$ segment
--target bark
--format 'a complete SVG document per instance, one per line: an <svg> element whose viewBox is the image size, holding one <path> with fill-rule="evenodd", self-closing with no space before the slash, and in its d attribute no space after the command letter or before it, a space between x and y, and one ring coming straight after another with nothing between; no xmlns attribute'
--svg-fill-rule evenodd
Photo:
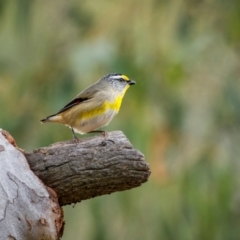
<svg viewBox="0 0 240 240"><path fill-rule="evenodd" d="M110 132L106 138L101 135L89 138L84 138L78 142L69 141L54 144L48 147L41 148L25 155L33 172L48 186L52 188L57 193L60 205L64 205L79 202L83 200L102 195L133 188L138 186L147 181L150 174L149 166L145 161L143 154L137 150L133 148L128 139L124 136L122 132Z"/></svg>
<svg viewBox="0 0 240 240"><path fill-rule="evenodd" d="M53 239L59 239L62 233L63 225L63 213L61 208L58 203L57 195L54 191L46 187L31 170L23 154L11 144L14 144L14 140L5 132L0 129L0 198L0 239L15 239L20 240L33 239L44 239L48 240Z"/></svg>

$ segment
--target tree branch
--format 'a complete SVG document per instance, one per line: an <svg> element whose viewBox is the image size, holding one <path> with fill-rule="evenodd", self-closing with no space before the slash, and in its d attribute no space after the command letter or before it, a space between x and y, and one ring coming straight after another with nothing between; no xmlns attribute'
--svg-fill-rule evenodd
<svg viewBox="0 0 240 240"><path fill-rule="evenodd" d="M133 148L128 140L122 133L118 131L109 133L106 140L101 134L90 138L83 138L80 142L76 143L72 141L63 142L54 144L48 147L41 148L25 155L33 172L48 186L52 188L58 195L60 205L64 205L79 202L82 200L91 198L105 194L109 194L118 191L122 191L136 187L147 181L150 174L149 166L145 161L143 154Z"/></svg>

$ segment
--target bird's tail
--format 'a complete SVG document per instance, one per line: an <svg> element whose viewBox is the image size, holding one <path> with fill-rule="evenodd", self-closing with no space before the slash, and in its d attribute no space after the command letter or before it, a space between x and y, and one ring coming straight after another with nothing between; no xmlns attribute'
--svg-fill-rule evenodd
<svg viewBox="0 0 240 240"><path fill-rule="evenodd" d="M62 121L62 116L58 115L54 115L56 114L49 116L44 119L40 120L41 123L52 122L56 122L61 123Z"/></svg>

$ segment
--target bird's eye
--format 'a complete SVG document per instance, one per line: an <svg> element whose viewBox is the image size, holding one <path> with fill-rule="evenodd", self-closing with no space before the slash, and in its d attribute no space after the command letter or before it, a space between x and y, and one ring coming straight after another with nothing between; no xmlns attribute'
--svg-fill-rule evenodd
<svg viewBox="0 0 240 240"><path fill-rule="evenodd" d="M119 79L120 82L124 82L125 80L122 78Z"/></svg>

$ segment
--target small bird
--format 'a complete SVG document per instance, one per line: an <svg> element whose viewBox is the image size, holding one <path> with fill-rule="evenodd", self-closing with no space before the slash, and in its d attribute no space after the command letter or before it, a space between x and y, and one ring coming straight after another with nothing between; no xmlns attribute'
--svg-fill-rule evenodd
<svg viewBox="0 0 240 240"><path fill-rule="evenodd" d="M41 123L51 122L60 123L70 127L72 131L74 141L79 139L76 137L75 132L82 134L97 132L101 132L106 136L107 132L100 130L96 130L102 127L108 125L113 118L118 112L120 108L124 95L129 86L137 83L133 80L131 80L125 75L117 73L112 73L103 77L98 81L84 90L80 93L71 101L55 114L51 115L46 118L41 120Z"/></svg>

